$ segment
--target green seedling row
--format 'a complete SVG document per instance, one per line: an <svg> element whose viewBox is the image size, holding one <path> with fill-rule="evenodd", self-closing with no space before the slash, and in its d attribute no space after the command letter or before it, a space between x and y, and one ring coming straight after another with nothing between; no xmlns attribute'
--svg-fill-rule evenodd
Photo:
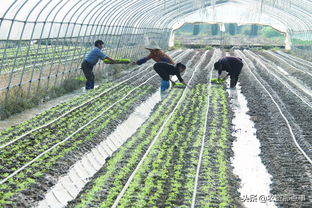
<svg viewBox="0 0 312 208"><path fill-rule="evenodd" d="M230 132L230 124L228 118L228 105L225 92L222 86L212 86L210 91L211 95L211 103L209 111L210 118L208 128L208 134L205 141L205 146L202 160L198 191L196 203L197 207L230 207L233 202L233 198L231 198L229 190L230 184L229 180L230 170L229 171L230 163L229 154L226 153L230 151L229 141L230 137L229 130Z"/></svg>
<svg viewBox="0 0 312 208"><path fill-rule="evenodd" d="M203 91L207 88L206 84L193 90L196 96L189 96L189 101L181 107L167 125L160 138L163 138L159 144L164 146L155 145L150 156L154 162L148 166L156 171L146 171L144 177L144 181L147 185L141 187L141 192L136 192L134 197L140 197L143 199L129 199L135 204L134 207L144 207L145 205L152 206L153 202L160 202L165 194L167 198L166 203L171 205L182 202L177 202L179 197L184 198L186 202L181 203L190 204L194 187L194 178L196 174L196 168L193 164L197 164L198 156L205 118L201 111L207 103L207 95L202 97ZM117 151L118 156L114 154L106 165L111 164L98 172L102 173L88 186L74 203L71 203L69 207L88 207L92 206L101 207L110 207L121 190L134 168L137 163L142 155L142 145L146 147L155 136L162 123L153 120L156 115L164 121L163 115L167 115L170 113L165 113L159 114L157 110L130 141L140 138L139 147L135 148L132 146L124 146ZM166 176L168 169L170 173L174 179L171 183ZM163 187L163 184L170 184L171 188L168 193ZM170 105L162 103L166 109L173 109ZM130 149L130 158L126 160L125 156ZM148 134L142 132L152 128L153 130ZM145 177L149 173L154 174L153 177ZM176 93L181 93L181 89L172 91ZM160 179L163 175L167 182ZM173 159L184 162L174 162ZM175 132L171 135L168 131ZM131 203L125 203L131 207ZM119 163L123 164L121 169ZM150 200L143 200L147 197ZM186 126L191 126L191 128L186 128ZM197 127L202 125L202 129ZM193 115L199 115L197 118ZM146 160L151 161L148 157Z"/></svg>
<svg viewBox="0 0 312 208"><path fill-rule="evenodd" d="M45 63L49 64L52 60L56 61L63 60L67 60L68 57L71 57L68 61L72 60L72 56L73 57L81 58L80 55L81 51L84 54L87 50L83 48L65 47L67 46L59 47L55 47L51 46L46 48L46 47L39 48L31 47L28 51L28 48L22 47L17 53L15 48L13 49L7 49L4 55L2 51L0 54L0 62L2 66L1 72L7 72L12 70L12 66L15 69L26 67L27 68L39 63L41 64Z"/></svg>
<svg viewBox="0 0 312 208"><path fill-rule="evenodd" d="M44 180L45 174L55 170L55 166L59 165L59 160L66 160L67 157L75 151L78 151L79 147L83 144L87 144L95 136L109 125L112 121L116 121L121 118L125 116L124 113L141 97L154 92L154 87L146 87L140 91L136 93L119 103L102 116L97 119L90 125L85 128L65 142L61 144L37 160L25 169L13 177L8 180L4 183L0 185L0 204L4 205L9 204L14 202L13 197L20 192L28 189L31 185L36 183L39 179ZM64 136L69 136L67 132L63 130ZM6 176L9 174L6 173L2 176Z"/></svg>
<svg viewBox="0 0 312 208"><path fill-rule="evenodd" d="M207 97L200 95L205 95L207 85L197 85L196 89L192 91L190 95L178 109L168 123L146 159L134 178L127 190L118 207L189 207L191 203L194 186L194 179L196 175L196 167L201 138L203 134L204 118L202 118L203 112L206 106L205 102Z"/></svg>
<svg viewBox="0 0 312 208"><path fill-rule="evenodd" d="M60 125L59 127L67 126L68 128L68 122L71 126L77 122L79 126L89 121L92 117L101 112L99 109L105 109L109 106L125 95L128 91L132 89L130 86L126 86L115 93L110 93L107 97L103 96L102 96L83 106L75 110L64 117L55 122L49 126L43 128L38 131L43 134L49 132L52 134L54 133L53 129L55 129L55 125ZM10 132L9 135L1 137L1 142L5 144L7 142L13 140L16 136L20 136L13 133L15 132ZM70 123L69 119L74 119L72 123ZM13 143L12 145L9 145L8 148L12 148ZM30 137L31 135L31 134L27 136L25 137ZM70 131L70 128L67 129Z"/></svg>
<svg viewBox="0 0 312 208"><path fill-rule="evenodd" d="M65 137L63 136L68 136L87 123L95 117L105 111L108 107L114 103L119 96L113 97L109 97L100 99L82 109L78 109L71 114L50 125L32 133L10 145L6 147L1 150L1 159L4 164L3 167L12 170L20 166L24 163L32 159L45 150L48 149L55 144L61 141ZM130 96L138 96L145 93L137 90ZM122 96L132 88L128 87L129 88L119 92ZM2 174L0 174L0 179L2 179Z"/></svg>
<svg viewBox="0 0 312 208"><path fill-rule="evenodd" d="M110 207L119 193L134 169L140 160L150 143L157 134L157 132L166 118L164 115L168 115L172 109L173 109L182 93L182 91L174 90L161 104L156 106L154 112L146 122L140 127L135 135L128 139L127 143L120 147L118 151L112 155L112 156L107 162L94 180L89 184L76 201L70 204L69 207L88 207L92 206L103 207Z"/></svg>
<svg viewBox="0 0 312 208"><path fill-rule="evenodd" d="M59 104L56 106L35 116L31 119L15 126L0 131L0 144L3 145L4 143L14 139L14 138L23 134L23 132L29 131L45 124L55 119L65 113L78 106L82 103L87 101L98 95L107 89L113 86L113 83L105 83L100 86L92 91L89 92L63 103Z"/></svg>
<svg viewBox="0 0 312 208"><path fill-rule="evenodd" d="M32 130L49 122L55 119L64 114L72 109L93 98L97 96L109 88L113 86L113 83L107 83L102 85L90 92L82 95L74 99L64 103L60 104L55 107L36 116L34 118L16 126L7 129L0 132L0 145L3 145L13 140L21 135L26 132ZM121 98L131 89L129 84L134 84L129 81L122 84L114 89L104 94L100 97L94 100L90 104L80 107L78 110L82 112L87 110L88 112L95 110L90 106L97 102L104 102L108 103L107 107L117 100ZM67 118L68 114L66 117L62 118L63 120Z"/></svg>

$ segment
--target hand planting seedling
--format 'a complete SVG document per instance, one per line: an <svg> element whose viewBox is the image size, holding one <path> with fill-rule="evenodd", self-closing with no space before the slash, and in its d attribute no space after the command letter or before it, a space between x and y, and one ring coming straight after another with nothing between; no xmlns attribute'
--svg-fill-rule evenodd
<svg viewBox="0 0 312 208"><path fill-rule="evenodd" d="M184 88L187 86L185 84L181 83L176 83L172 85L174 86L172 87L179 88Z"/></svg>
<svg viewBox="0 0 312 208"><path fill-rule="evenodd" d="M221 84L225 82L225 80L223 79L212 78L211 81L211 83L217 84Z"/></svg>

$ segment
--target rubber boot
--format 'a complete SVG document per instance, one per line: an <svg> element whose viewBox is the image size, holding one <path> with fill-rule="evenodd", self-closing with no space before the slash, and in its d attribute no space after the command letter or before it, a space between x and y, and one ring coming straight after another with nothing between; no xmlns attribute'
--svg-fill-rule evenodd
<svg viewBox="0 0 312 208"><path fill-rule="evenodd" d="M88 90L93 89L92 86L94 87L94 81L88 81L87 80L85 89Z"/></svg>

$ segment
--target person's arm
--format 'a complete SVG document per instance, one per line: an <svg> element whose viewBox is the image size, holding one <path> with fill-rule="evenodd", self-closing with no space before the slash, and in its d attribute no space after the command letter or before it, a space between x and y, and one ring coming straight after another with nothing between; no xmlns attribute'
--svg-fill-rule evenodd
<svg viewBox="0 0 312 208"><path fill-rule="evenodd" d="M107 59L114 64L118 63L113 59L111 58L101 51L101 49L99 49L97 50L98 56L101 60L103 60Z"/></svg>
<svg viewBox="0 0 312 208"><path fill-rule="evenodd" d="M229 76L229 72L232 70L232 69L229 63L227 62L229 61L223 61L222 65L221 65L219 70L218 71L218 77L219 81L221 79L225 81L228 77ZM228 72L227 76L226 74L222 79L221 77L222 70L224 70Z"/></svg>
<svg viewBox="0 0 312 208"><path fill-rule="evenodd" d="M222 67L224 66L220 65L220 68L218 70L218 79L220 79L222 72L223 68Z"/></svg>
<svg viewBox="0 0 312 208"><path fill-rule="evenodd" d="M177 77L180 82L186 86L190 88L193 88L185 82L182 78L179 72L178 74L176 74Z"/></svg>
<svg viewBox="0 0 312 208"><path fill-rule="evenodd" d="M107 59L114 64L116 64L118 62L113 59L107 56L107 57L103 59Z"/></svg>
<svg viewBox="0 0 312 208"><path fill-rule="evenodd" d="M169 76L169 80L171 81L173 87L176 83L171 79L171 78L170 74Z"/></svg>
<svg viewBox="0 0 312 208"><path fill-rule="evenodd" d="M227 75L220 79L223 80L225 81L229 76L229 72ZM219 79L219 78L218 77L218 79Z"/></svg>
<svg viewBox="0 0 312 208"><path fill-rule="evenodd" d="M150 54L146 57L144 57L140 59L137 61L136 62L137 65L140 65L146 62L150 59L151 59L151 54Z"/></svg>

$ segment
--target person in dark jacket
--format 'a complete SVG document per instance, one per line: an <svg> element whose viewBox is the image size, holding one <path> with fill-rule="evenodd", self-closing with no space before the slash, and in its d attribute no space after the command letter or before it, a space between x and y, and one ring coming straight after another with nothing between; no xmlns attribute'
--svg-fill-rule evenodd
<svg viewBox="0 0 312 208"><path fill-rule="evenodd" d="M176 75L179 81L185 85L189 87L184 81L181 76L181 73L185 71L186 67L186 66L181 63L177 63L176 66L163 62L157 62L159 63L155 63L153 67L154 69L159 75L162 79L161 84L161 92L163 92L167 89L168 89L170 85L169 81L171 81L174 86L175 82L171 79L170 75Z"/></svg>
<svg viewBox="0 0 312 208"><path fill-rule="evenodd" d="M229 72L228 73L225 77L221 78L221 79L226 80L230 75L230 88L235 88L236 85L238 81L239 75L241 72L243 65L242 59L238 57L230 56L226 56L221 58L216 62L215 61L214 68L216 70L218 70L218 79L220 79L222 72L223 71Z"/></svg>
<svg viewBox="0 0 312 208"><path fill-rule="evenodd" d="M95 88L94 87L94 76L93 69L94 67L100 59L102 60L107 59L111 61L112 63L116 63L117 62L113 59L109 57L100 50L102 50L104 46L104 42L102 40L99 40L95 41L95 47L86 55L84 60L81 65L81 69L82 69L85 76L87 80L86 83L85 89L88 90Z"/></svg>

